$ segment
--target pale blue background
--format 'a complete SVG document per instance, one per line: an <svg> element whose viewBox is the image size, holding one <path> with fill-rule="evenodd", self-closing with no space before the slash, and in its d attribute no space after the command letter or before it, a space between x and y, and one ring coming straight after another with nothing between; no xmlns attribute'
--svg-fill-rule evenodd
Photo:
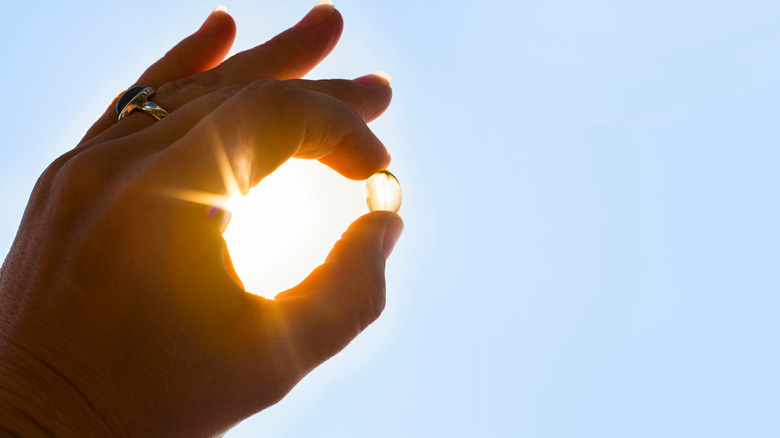
<svg viewBox="0 0 780 438"><path fill-rule="evenodd" d="M329 437L780 437L779 273L780 55L780 3L773 1L419 1L372 2L345 0L336 3L347 22L341 45L312 77L352 77L380 69L392 74L396 98L389 112L372 127L393 152L393 167L406 189L402 212L408 227L388 266L389 305L385 316L344 352L311 375L280 404L244 423L229 436ZM8 2L0 15L0 81L3 85L3 135L0 148L0 238L3 254L11 242L33 183L47 164L74 144L105 105L166 49L198 27L215 3L184 1ZM307 1L233 1L226 3L239 24L237 49L249 48L297 21L313 5Z"/></svg>

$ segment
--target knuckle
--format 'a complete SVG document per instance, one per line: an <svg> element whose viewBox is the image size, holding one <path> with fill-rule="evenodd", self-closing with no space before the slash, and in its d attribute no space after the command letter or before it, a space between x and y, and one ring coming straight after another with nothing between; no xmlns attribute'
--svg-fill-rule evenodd
<svg viewBox="0 0 780 438"><path fill-rule="evenodd" d="M329 94L342 100L347 99L354 94L354 89L352 85L351 81L345 80L332 80L328 82L330 90Z"/></svg>
<svg viewBox="0 0 780 438"><path fill-rule="evenodd" d="M384 283L382 287L375 290L369 291L369 294L367 298L367 304L361 319L361 330L365 328L372 323L377 320L384 310L386 303L386 297Z"/></svg>
<svg viewBox="0 0 780 438"><path fill-rule="evenodd" d="M244 85L236 84L232 84L230 85L226 85L220 88L220 90L216 93L220 93L224 96L231 96L236 94L242 91L245 87Z"/></svg>
<svg viewBox="0 0 780 438"><path fill-rule="evenodd" d="M282 102L289 98L289 96L293 93L294 87L288 83L284 81L273 79L263 79L258 81L257 81L248 87L249 91L256 94L264 100L272 100Z"/></svg>
<svg viewBox="0 0 780 438"><path fill-rule="evenodd" d="M384 299L380 301L371 296L361 300L359 307L355 310L354 317L354 322L353 335L361 332L378 319L384 309Z"/></svg>
<svg viewBox="0 0 780 438"><path fill-rule="evenodd" d="M53 161L44 171L39 178L36 186L46 186L47 188L54 184L59 173L65 164L77 154L76 148L62 155Z"/></svg>
<svg viewBox="0 0 780 438"><path fill-rule="evenodd" d="M38 208L44 208L52 199L52 193L56 192L58 185L58 178L62 168L75 154L75 149L55 159L43 172L36 182L29 201L29 205Z"/></svg>
<svg viewBox="0 0 780 438"><path fill-rule="evenodd" d="M290 126L290 122L295 119L296 112L293 109L297 101L297 89L287 82L273 79L264 79L251 84L244 89L249 95L248 103L262 113L262 117L266 120L273 120L278 128L283 129Z"/></svg>
<svg viewBox="0 0 780 438"><path fill-rule="evenodd" d="M67 200L75 197L82 198L89 197L105 185L108 169L101 165L99 160L92 159L91 154L86 153L82 153L73 157L64 163L57 171L54 180L54 185L58 192Z"/></svg>
<svg viewBox="0 0 780 438"><path fill-rule="evenodd" d="M204 72L176 79L163 85L158 93L175 104L182 102L187 102L221 88L225 81L219 73L215 71Z"/></svg>

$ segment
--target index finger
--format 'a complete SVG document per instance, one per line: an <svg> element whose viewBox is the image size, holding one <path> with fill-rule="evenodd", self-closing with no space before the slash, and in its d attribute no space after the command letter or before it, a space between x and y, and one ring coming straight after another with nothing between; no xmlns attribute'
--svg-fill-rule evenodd
<svg viewBox="0 0 780 438"><path fill-rule="evenodd" d="M364 179L389 164L390 156L385 147L371 131L359 113L347 103L329 95L274 80L263 80L245 87L202 119L180 139L162 152L151 171L156 181L188 190L205 192L220 196L231 196L237 190L246 192L291 157L319 159L346 177L353 179Z"/></svg>

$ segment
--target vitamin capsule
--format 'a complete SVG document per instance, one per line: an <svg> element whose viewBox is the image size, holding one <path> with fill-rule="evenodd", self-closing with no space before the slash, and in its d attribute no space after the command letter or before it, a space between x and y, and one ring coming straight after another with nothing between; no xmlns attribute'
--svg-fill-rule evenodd
<svg viewBox="0 0 780 438"><path fill-rule="evenodd" d="M370 211L389 211L396 212L400 209L402 198L402 193L400 184L394 175L390 172L386 170L381 170L370 177L366 183L366 201Z"/></svg>

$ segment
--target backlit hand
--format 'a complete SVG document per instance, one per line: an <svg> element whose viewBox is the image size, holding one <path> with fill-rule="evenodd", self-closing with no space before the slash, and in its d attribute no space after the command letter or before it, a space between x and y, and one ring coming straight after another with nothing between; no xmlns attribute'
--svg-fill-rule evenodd
<svg viewBox="0 0 780 438"><path fill-rule="evenodd" d="M351 80L312 81L299 79L333 50L342 29L342 17L330 4L316 6L300 23L262 45L222 61L233 41L236 24L223 10L215 11L199 31L187 38L146 71L135 84L154 88L151 99L171 114L159 121L138 110L118 122L112 105L74 149L60 157L43 173L33 192L17 236L0 272L0 429L23 436L210 436L222 433L237 422L279 401L305 374L343 348L381 313L385 302L384 265L404 225L392 212L372 212L354 221L322 265L300 284L271 300L247 293L234 274L222 235L223 219L211 207L238 191L245 192L291 157L318 159L348 178L363 179L388 165L390 154L365 124L385 111L392 95L388 81L378 74Z"/></svg>

